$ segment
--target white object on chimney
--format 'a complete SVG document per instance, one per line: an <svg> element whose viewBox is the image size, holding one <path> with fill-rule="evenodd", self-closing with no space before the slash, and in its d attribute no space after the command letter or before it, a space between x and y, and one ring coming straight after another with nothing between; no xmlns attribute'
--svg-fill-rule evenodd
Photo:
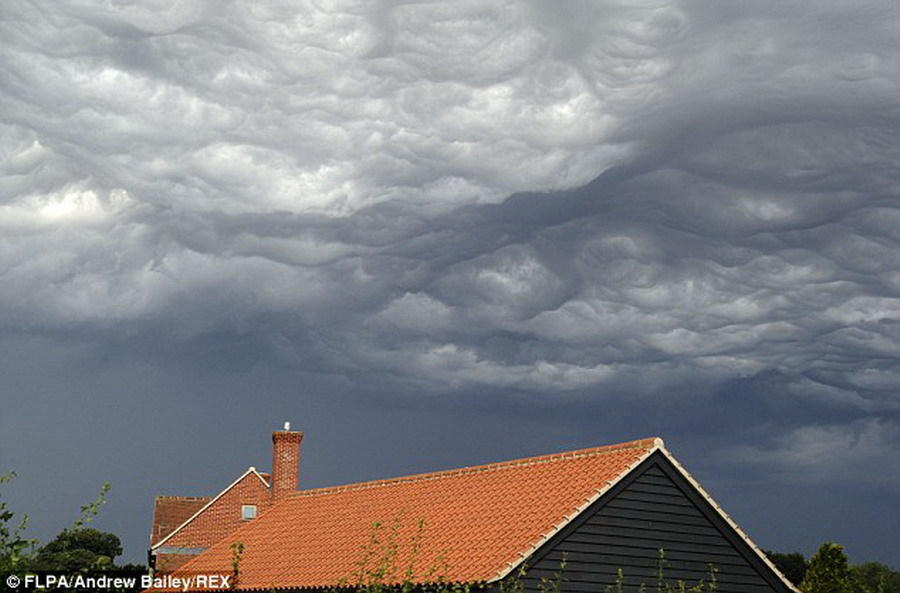
<svg viewBox="0 0 900 593"><path fill-rule="evenodd" d="M285 431L289 431L290 429L290 422L285 422L284 425L284 429Z"/></svg>

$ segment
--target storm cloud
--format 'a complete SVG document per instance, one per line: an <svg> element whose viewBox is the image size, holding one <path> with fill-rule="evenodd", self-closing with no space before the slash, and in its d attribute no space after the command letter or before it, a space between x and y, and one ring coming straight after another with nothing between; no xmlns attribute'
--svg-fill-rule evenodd
<svg viewBox="0 0 900 593"><path fill-rule="evenodd" d="M896 489L900 483L896 452L900 446L900 64L897 7L887 2L472 1L114 2L5 0L0 8L0 329L10 339L89 340L109 350L126 349L149 358L224 357L247 372L262 365L327 376L362 394L373 385L401 400L453 398L465 393L548 406L604 404L671 411L673 430L698 451L708 439L721 450L704 463L812 485L879 475L874 487ZM210 349L213 342L238 344L230 354ZM703 431L693 431L695 415L707 420Z"/></svg>

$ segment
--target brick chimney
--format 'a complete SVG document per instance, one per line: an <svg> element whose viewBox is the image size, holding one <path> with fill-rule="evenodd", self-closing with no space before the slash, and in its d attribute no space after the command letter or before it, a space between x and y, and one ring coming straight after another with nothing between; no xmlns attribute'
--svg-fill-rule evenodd
<svg viewBox="0 0 900 593"><path fill-rule="evenodd" d="M284 430L273 432L272 437L273 446L272 455L271 494L273 501L277 501L297 490L300 455L300 446L303 436L302 432L290 431L290 423L285 423Z"/></svg>

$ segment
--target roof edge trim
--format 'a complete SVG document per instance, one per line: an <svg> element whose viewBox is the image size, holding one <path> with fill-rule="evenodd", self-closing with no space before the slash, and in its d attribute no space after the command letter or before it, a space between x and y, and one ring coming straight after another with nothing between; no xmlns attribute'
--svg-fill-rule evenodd
<svg viewBox="0 0 900 593"><path fill-rule="evenodd" d="M655 452L660 450L665 452L663 439L656 436L653 440L653 446L647 449L645 453L631 464L614 479L608 482L560 522L542 536L525 551L520 553L517 559L509 562L495 575L484 582L488 584L500 581L508 576L521 562L529 557L573 520L609 491L613 487L633 471L639 465Z"/></svg>
<svg viewBox="0 0 900 593"><path fill-rule="evenodd" d="M661 446L659 450L676 469L695 489L701 496L716 512L737 534L759 558L782 582L789 590L797 593L801 593L781 572L768 558L765 554L703 488L700 484L677 460L665 447Z"/></svg>
<svg viewBox="0 0 900 593"><path fill-rule="evenodd" d="M168 540L189 524L220 498L249 475L253 474L263 483L266 488L270 487L268 482L264 479L252 465L229 485L211 499L203 506L180 525L150 548L152 552L161 546Z"/></svg>

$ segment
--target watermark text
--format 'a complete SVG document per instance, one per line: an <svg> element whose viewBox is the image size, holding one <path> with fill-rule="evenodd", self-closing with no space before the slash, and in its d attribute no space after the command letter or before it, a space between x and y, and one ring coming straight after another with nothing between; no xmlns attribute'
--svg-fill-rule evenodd
<svg viewBox="0 0 900 593"><path fill-rule="evenodd" d="M198 589L230 589L232 575L210 574L197 574L184 576L170 575L152 575L148 574L123 576L108 575L58 574L43 573L44 574L11 574L5 577L5 585L12 590L30 591L37 589L54 590L52 589L99 591L108 590L113 591L155 589L187 591Z"/></svg>

